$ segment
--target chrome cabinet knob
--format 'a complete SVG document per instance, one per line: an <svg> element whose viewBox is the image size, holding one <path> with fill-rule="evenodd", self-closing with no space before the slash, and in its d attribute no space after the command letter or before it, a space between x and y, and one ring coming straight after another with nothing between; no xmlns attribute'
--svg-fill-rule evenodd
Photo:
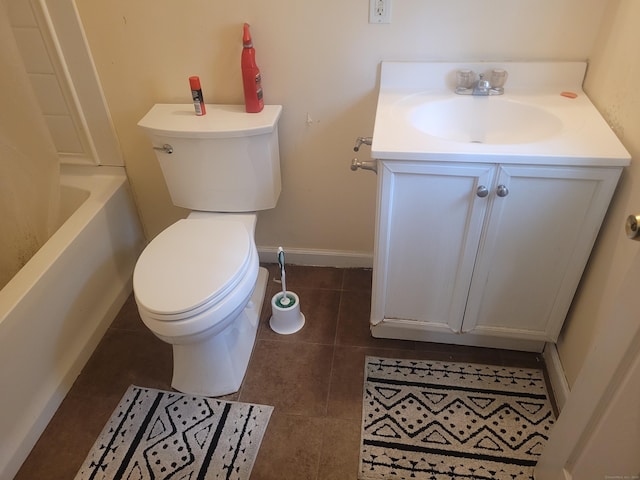
<svg viewBox="0 0 640 480"><path fill-rule="evenodd" d="M506 197L509 193L509 192L508 188L504 185L502 185L502 184L498 186L496 190L496 194L500 197Z"/></svg>
<svg viewBox="0 0 640 480"><path fill-rule="evenodd" d="M476 193L478 197L482 198L486 197L489 193L489 191L487 187L483 185L480 185L477 189Z"/></svg>

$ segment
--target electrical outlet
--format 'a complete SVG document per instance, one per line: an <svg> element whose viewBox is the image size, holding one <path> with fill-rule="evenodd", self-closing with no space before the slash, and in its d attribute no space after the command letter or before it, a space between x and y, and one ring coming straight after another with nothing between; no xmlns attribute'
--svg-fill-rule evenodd
<svg viewBox="0 0 640 480"><path fill-rule="evenodd" d="M369 11L369 23L376 24L385 24L391 23L391 0L370 0Z"/></svg>

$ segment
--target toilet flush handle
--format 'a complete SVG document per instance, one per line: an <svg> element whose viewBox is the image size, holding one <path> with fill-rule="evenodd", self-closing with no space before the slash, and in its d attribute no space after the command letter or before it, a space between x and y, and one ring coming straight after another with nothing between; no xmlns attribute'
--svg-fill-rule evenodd
<svg viewBox="0 0 640 480"><path fill-rule="evenodd" d="M169 144L163 144L162 147L153 147L154 150L159 150L163 151L168 154L172 154L173 152L173 147Z"/></svg>

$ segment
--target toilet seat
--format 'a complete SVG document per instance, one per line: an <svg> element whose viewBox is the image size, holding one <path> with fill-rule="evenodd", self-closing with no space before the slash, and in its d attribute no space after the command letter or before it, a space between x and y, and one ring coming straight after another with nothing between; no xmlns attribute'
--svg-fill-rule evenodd
<svg viewBox="0 0 640 480"><path fill-rule="evenodd" d="M136 265L133 278L135 296L139 307L145 310L146 314L157 320L166 321L178 320L191 317L211 307L226 297L243 279L251 265L252 238L244 224L237 220L215 217L180 220L163 231L145 248Z"/></svg>

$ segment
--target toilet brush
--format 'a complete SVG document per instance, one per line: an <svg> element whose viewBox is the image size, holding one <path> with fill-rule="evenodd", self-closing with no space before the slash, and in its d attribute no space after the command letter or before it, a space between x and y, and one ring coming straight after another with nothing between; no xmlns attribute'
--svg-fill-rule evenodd
<svg viewBox="0 0 640 480"><path fill-rule="evenodd" d="M305 325L305 317L300 311L300 301L296 293L287 291L286 284L285 261L285 256L283 248L279 246L278 251L278 261L280 268L281 275L282 291L275 294L272 298L272 316L269 323L273 331L280 334L291 334L300 330Z"/></svg>
<svg viewBox="0 0 640 480"><path fill-rule="evenodd" d="M292 300L287 294L286 284L285 261L285 254L283 248L280 246L278 249L278 261L280 268L281 279L282 289L282 296L278 300L278 306L283 307L288 307Z"/></svg>

